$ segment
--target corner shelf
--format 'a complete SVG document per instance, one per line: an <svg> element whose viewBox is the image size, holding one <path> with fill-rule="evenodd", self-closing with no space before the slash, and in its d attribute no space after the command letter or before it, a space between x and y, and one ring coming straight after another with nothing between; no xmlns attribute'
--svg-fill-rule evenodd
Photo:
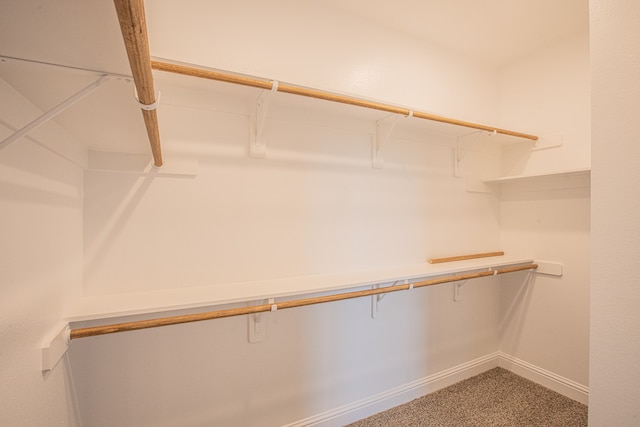
<svg viewBox="0 0 640 427"><path fill-rule="evenodd" d="M528 175L506 176L495 179L486 180L482 181L486 184L499 184L526 181L554 177L575 178L584 176L586 177L590 177L591 168L581 168L579 169L573 169L553 172Z"/></svg>

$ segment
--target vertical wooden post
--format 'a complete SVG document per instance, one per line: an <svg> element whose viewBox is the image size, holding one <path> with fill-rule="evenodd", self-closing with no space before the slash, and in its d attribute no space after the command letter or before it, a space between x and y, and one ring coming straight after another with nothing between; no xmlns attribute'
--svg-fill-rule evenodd
<svg viewBox="0 0 640 427"><path fill-rule="evenodd" d="M150 143L155 165L159 167L163 164L157 114L154 104L156 100L151 64L144 6L144 0L114 0L116 10L135 85L138 95L138 99L141 104L149 106L148 109L142 108L142 112Z"/></svg>

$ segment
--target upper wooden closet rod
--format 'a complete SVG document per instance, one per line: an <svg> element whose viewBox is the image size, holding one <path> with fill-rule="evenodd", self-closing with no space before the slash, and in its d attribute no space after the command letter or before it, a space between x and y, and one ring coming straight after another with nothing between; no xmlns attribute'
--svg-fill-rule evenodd
<svg viewBox="0 0 640 427"><path fill-rule="evenodd" d="M213 70L200 67L165 62L157 60L151 60L151 67L156 70L237 84L314 98L388 112L408 116L460 126L469 128L497 133L537 141L537 136L494 127L482 124L450 118L391 105L332 93L310 88L306 88L282 82L276 82L258 77L244 76L217 70Z"/></svg>

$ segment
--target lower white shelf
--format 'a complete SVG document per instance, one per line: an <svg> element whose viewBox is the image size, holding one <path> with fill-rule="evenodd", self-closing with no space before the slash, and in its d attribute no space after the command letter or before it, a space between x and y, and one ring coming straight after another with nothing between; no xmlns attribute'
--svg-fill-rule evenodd
<svg viewBox="0 0 640 427"><path fill-rule="evenodd" d="M188 287L137 293L129 293L83 297L73 301L67 322L81 322L120 317L198 308L283 297L292 297L317 293L351 289L403 280L434 277L494 268L514 266L534 262L532 258L505 256L498 256L438 264L421 264L389 269L337 274L282 278L273 280L229 283L198 287Z"/></svg>
<svg viewBox="0 0 640 427"><path fill-rule="evenodd" d="M289 298L317 293L341 291L325 299L321 297L280 303L286 308L288 303L292 307L331 301L335 297L346 298L345 293L351 293L350 298L362 296L366 293L373 295L374 289L367 291L344 292L350 290L401 281L405 281L404 285L391 286L375 289L377 295L393 288L397 290L412 289L415 281L417 286L426 286L451 281L451 277L470 278L485 277L515 271L529 270L537 267L541 274L562 275L562 266L556 263L525 258L506 256L495 256L483 258L434 264L423 264L382 270L318 276L284 278L275 280L222 284L213 286L184 288L140 293L132 293L79 298L73 302L72 309L63 326L58 328L42 345L42 372L51 371L65 354L75 333L75 338L165 325L167 320L177 320L170 317L161 318L163 313L180 310L206 308L228 304L271 299L269 303L251 307L251 311L258 308L261 313L270 307L272 311L277 310L277 304L272 303L275 298L284 297ZM161 322L149 327L144 320L130 322L132 328L112 323L115 318L154 314L155 322ZM97 328L87 326L95 323L103 325ZM224 309L215 314L220 317ZM101 329L101 333L93 333L97 329ZM208 316L215 312L203 313Z"/></svg>

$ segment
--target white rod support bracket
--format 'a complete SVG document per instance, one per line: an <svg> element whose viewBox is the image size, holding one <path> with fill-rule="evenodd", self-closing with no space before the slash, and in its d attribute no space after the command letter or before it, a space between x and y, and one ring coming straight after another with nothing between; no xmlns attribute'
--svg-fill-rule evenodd
<svg viewBox="0 0 640 427"><path fill-rule="evenodd" d="M380 303L384 294L377 294L375 295L371 295L371 315L372 319L376 319L379 315L380 309ZM381 287L380 284L375 284L377 285L372 285L372 289L378 289Z"/></svg>
<svg viewBox="0 0 640 427"><path fill-rule="evenodd" d="M462 286L466 283L466 280L462 281L452 282L453 288L453 300L454 302L458 302L462 301L463 297L461 291Z"/></svg>
<svg viewBox="0 0 640 427"><path fill-rule="evenodd" d="M458 138L454 150L454 176L455 178L459 178L461 176L460 173L461 152L460 147L460 142Z"/></svg>
<svg viewBox="0 0 640 427"><path fill-rule="evenodd" d="M4 148L16 140L26 135L33 130L37 128L56 116L98 88L109 76L104 75L99 78L62 102L48 111L38 117L0 142L0 149Z"/></svg>
<svg viewBox="0 0 640 427"><path fill-rule="evenodd" d="M258 343L262 342L266 340L266 323L265 316L261 313L258 313L247 316L248 324L248 341L251 343Z"/></svg>
<svg viewBox="0 0 640 427"><path fill-rule="evenodd" d="M66 353L69 347L70 341L70 329L68 324L66 324L60 329L53 336L45 341L41 349L42 353L42 371L47 372L53 370Z"/></svg>
<svg viewBox="0 0 640 427"><path fill-rule="evenodd" d="M483 131L473 131L473 132L463 135L457 137L456 140L455 150L454 177L458 178L461 177L460 168L462 162L468 153L471 147L477 142L478 138ZM465 147L463 143L465 141L462 139L472 135L477 136Z"/></svg>
<svg viewBox="0 0 640 427"><path fill-rule="evenodd" d="M393 114L377 121L376 122L376 132L372 144L372 167L378 169L384 168L384 159L382 155L382 148L386 145L397 122L402 116L397 114ZM411 111L408 117L413 117L413 111Z"/></svg>
<svg viewBox="0 0 640 427"><path fill-rule="evenodd" d="M265 158L267 145L263 134L268 108L272 95L278 88L277 82L273 82L273 86L276 90L267 91L263 91L258 97L255 102L255 105L252 105L249 119L250 123L249 155L253 158Z"/></svg>
<svg viewBox="0 0 640 427"><path fill-rule="evenodd" d="M385 293L380 293L378 294L371 295L371 315L372 319L376 319L379 315L381 310L381 303L384 298L389 294ZM372 290L379 289L382 287L379 283L371 287ZM405 279L403 284L409 284L409 280ZM411 282L409 289L413 289L413 285ZM399 281L395 281L392 286L395 286Z"/></svg>
<svg viewBox="0 0 640 427"><path fill-rule="evenodd" d="M249 343L259 343L265 341L267 332L266 323L266 316L263 315L263 313L255 313L247 316L248 338ZM257 305L264 304L266 301L250 301L249 306L253 305Z"/></svg>
<svg viewBox="0 0 640 427"><path fill-rule="evenodd" d="M378 315L380 310L380 300L378 299L379 295L371 295L371 318L374 319L379 316ZM376 289L380 288L380 285L374 285L370 287L372 288L370 289Z"/></svg>
<svg viewBox="0 0 640 427"><path fill-rule="evenodd" d="M490 136L494 136L497 134L497 130L489 131L481 130L477 130L466 134L458 136L456 139L456 143L454 151L454 177L458 178L461 177L461 164L471 149L479 140L481 135L484 134ZM464 142L466 137L472 136L476 136L472 140L465 145Z"/></svg>

